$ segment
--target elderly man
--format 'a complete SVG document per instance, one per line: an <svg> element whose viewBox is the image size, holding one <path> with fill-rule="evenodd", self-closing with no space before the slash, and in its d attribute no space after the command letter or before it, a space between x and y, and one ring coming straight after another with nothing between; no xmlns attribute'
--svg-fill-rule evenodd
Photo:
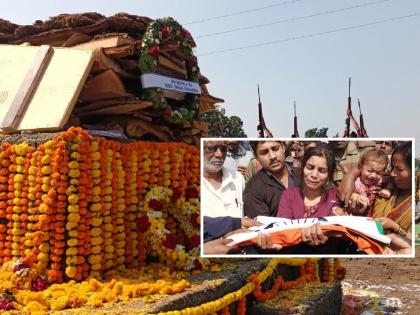
<svg viewBox="0 0 420 315"><path fill-rule="evenodd" d="M226 141L205 141L203 144L203 172L201 202L201 214L205 216L214 217L226 216L242 218L243 212L242 192L245 185L244 177L239 172L230 170L222 166L226 160L227 148Z"/></svg>
<svg viewBox="0 0 420 315"><path fill-rule="evenodd" d="M294 186L297 181L294 170L285 164L285 147L282 142L270 140L262 141L250 141L255 156L262 168L262 169L253 176L248 183L244 192L244 214L249 217L254 218L259 215L270 216L275 216L277 212L279 201L282 193L286 188Z"/></svg>

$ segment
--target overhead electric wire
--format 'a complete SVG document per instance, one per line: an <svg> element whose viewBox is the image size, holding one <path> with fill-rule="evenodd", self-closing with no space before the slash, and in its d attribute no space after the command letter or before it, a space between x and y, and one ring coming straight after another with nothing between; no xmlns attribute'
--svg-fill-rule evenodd
<svg viewBox="0 0 420 315"><path fill-rule="evenodd" d="M247 49L249 48L265 46L286 42L301 39L329 34L365 27L379 24L389 22L400 20L413 17L420 16L420 12L412 14L386 19L376 21L368 23L355 25L321 32L309 34L278 40L267 42L258 43L245 46L238 47L208 52L208 53L199 54L196 56L205 56L217 54L234 51Z"/></svg>
<svg viewBox="0 0 420 315"><path fill-rule="evenodd" d="M325 11L320 12L308 15L291 18L287 19L279 20L268 23L259 24L248 26L227 30L223 31L204 34L202 35L194 36L194 38L202 38L231 33L234 32L246 30L253 29L279 24L302 20L314 17L331 14L359 8L366 7L386 2L393 1L391 0L377 0L379 1L374 1L362 4L360 4L343 8Z"/></svg>
<svg viewBox="0 0 420 315"><path fill-rule="evenodd" d="M189 25L194 24L216 20L225 18L244 14L263 10L275 7L282 6L302 1L305 1L303 0L290 0L279 3L267 6L250 9L240 11L227 14L223 15L206 18L189 22L185 23L182 24L184 25Z"/></svg>

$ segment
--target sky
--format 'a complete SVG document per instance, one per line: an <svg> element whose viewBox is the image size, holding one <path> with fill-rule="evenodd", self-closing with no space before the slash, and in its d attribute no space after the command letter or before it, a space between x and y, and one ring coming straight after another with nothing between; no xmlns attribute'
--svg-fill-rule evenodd
<svg viewBox="0 0 420 315"><path fill-rule="evenodd" d="M258 112L257 84L259 83L266 125L276 137L289 137L293 132L293 102L296 101L300 136L309 128L328 127L330 137L342 132L345 126L348 90L348 77L352 79L351 94L353 102L353 113L358 117L357 99L360 99L367 131L370 137L420 137L420 1L416 0L270 0L264 1L232 0L192 1L188 0L166 1L111 1L107 0L95 1L81 0L63 1L14 1L0 1L0 17L19 24L31 24L36 20L43 20L62 13L98 12L107 16L122 12L156 18L171 16L189 30L197 43L195 51L202 73L212 81L208 86L210 94L225 99L224 107L228 115L238 115L244 122L244 129L250 138L257 136ZM249 29L210 36L202 35L248 27ZM253 47L219 53L213 53L245 46ZM416 156L420 156L420 142L418 144ZM338 12L320 14L334 9ZM267 26L253 27L261 24L272 24ZM413 16L394 20L409 15Z"/></svg>

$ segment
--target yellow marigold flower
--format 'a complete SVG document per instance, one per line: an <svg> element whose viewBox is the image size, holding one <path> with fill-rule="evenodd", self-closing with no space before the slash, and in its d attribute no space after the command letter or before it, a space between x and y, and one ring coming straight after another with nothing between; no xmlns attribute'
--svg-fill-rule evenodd
<svg viewBox="0 0 420 315"><path fill-rule="evenodd" d="M80 146L79 143L74 143L70 146L70 150L72 151L76 151L78 150Z"/></svg>
<svg viewBox="0 0 420 315"><path fill-rule="evenodd" d="M77 246L78 242L79 241L75 238L71 238L67 240L67 245L71 247Z"/></svg>
<svg viewBox="0 0 420 315"><path fill-rule="evenodd" d="M71 169L78 169L79 167L79 163L76 161L72 161L68 163L68 167ZM74 153L73 151L72 155Z"/></svg>
<svg viewBox="0 0 420 315"><path fill-rule="evenodd" d="M16 170L18 173L23 173L24 171L24 166L22 165L17 165Z"/></svg>
<svg viewBox="0 0 420 315"><path fill-rule="evenodd" d="M97 245L96 246L92 246L92 249L91 247L92 254L98 254L100 253L102 249L101 246Z"/></svg>
<svg viewBox="0 0 420 315"><path fill-rule="evenodd" d="M76 203L76 205L69 205L68 207L68 211L74 213L74 212L78 212L79 211L79 207Z"/></svg>
<svg viewBox="0 0 420 315"><path fill-rule="evenodd" d="M99 145L98 141L94 141L90 142L90 147L92 151L97 151L99 149Z"/></svg>
<svg viewBox="0 0 420 315"><path fill-rule="evenodd" d="M88 258L89 263L92 264L99 264L101 262L102 258L102 256L100 255L90 255Z"/></svg>
<svg viewBox="0 0 420 315"><path fill-rule="evenodd" d="M95 246L95 245L99 245L103 243L101 242L103 242L102 237L93 237L91 240L91 244Z"/></svg>
<svg viewBox="0 0 420 315"><path fill-rule="evenodd" d="M15 148L16 154L21 156L26 155L27 150L29 145L28 144L27 142L22 142L24 143L21 143L15 146Z"/></svg>
<svg viewBox="0 0 420 315"><path fill-rule="evenodd" d="M91 224L96 227L96 226L100 226L102 223L102 218L93 218Z"/></svg>
<svg viewBox="0 0 420 315"><path fill-rule="evenodd" d="M107 236L105 239L104 244L106 246L113 244L113 240ZM111 234L109 237L110 237L113 235Z"/></svg>
<svg viewBox="0 0 420 315"><path fill-rule="evenodd" d="M95 169L100 169L101 165L100 162L94 161L92 163L92 169L93 169L97 170Z"/></svg>
<svg viewBox="0 0 420 315"><path fill-rule="evenodd" d="M67 218L69 222L79 222L80 220L80 215L77 213L69 213L68 218Z"/></svg>
<svg viewBox="0 0 420 315"><path fill-rule="evenodd" d="M50 155L46 155L42 157L41 161L44 165L46 164L50 164L51 160L51 159Z"/></svg>
<svg viewBox="0 0 420 315"><path fill-rule="evenodd" d="M76 275L76 267L72 266L67 266L65 270L65 274L70 278L74 278Z"/></svg>
<svg viewBox="0 0 420 315"><path fill-rule="evenodd" d="M16 163L20 165L23 165L25 162L25 158L20 156L16 157Z"/></svg>
<svg viewBox="0 0 420 315"><path fill-rule="evenodd" d="M68 307L69 296L65 295L63 296L61 296L55 299L50 299L50 306L51 310L62 310Z"/></svg>
<svg viewBox="0 0 420 315"><path fill-rule="evenodd" d="M79 198L77 194L72 194L68 196L68 202L73 205L77 204L79 200Z"/></svg>
<svg viewBox="0 0 420 315"><path fill-rule="evenodd" d="M16 183L20 183L23 182L23 178L24 179L22 174L17 174L13 177L13 181Z"/></svg>
<svg viewBox="0 0 420 315"><path fill-rule="evenodd" d="M77 256L73 255L75 256L70 256L66 257L66 264L69 265L73 265L77 264Z"/></svg>
<svg viewBox="0 0 420 315"><path fill-rule="evenodd" d="M73 229L77 227L78 222L73 222L69 221L68 223L67 221L66 228L68 230L69 230Z"/></svg>
<svg viewBox="0 0 420 315"><path fill-rule="evenodd" d="M49 185L45 184L44 183L41 187L41 190L44 192L48 192L50 187Z"/></svg>
<svg viewBox="0 0 420 315"><path fill-rule="evenodd" d="M39 249L40 251L45 253L49 251L50 247L49 243L45 242L44 242L40 244Z"/></svg>
<svg viewBox="0 0 420 315"><path fill-rule="evenodd" d="M105 225L104 228L105 231L109 231L109 232L113 231L113 225L108 223L108 224Z"/></svg>
<svg viewBox="0 0 420 315"><path fill-rule="evenodd" d="M96 212L100 211L102 207L100 203L93 203L92 205L91 203L90 209L91 211Z"/></svg>
<svg viewBox="0 0 420 315"><path fill-rule="evenodd" d="M23 313L30 314L46 314L48 310L48 307L36 301L31 301L22 309Z"/></svg>
<svg viewBox="0 0 420 315"><path fill-rule="evenodd" d="M20 203L20 198L13 198L13 204L15 205L19 205Z"/></svg>
<svg viewBox="0 0 420 315"><path fill-rule="evenodd" d="M101 264L99 263L95 264L92 264L91 266L91 270L96 270L94 271L99 270L101 269Z"/></svg>
<svg viewBox="0 0 420 315"><path fill-rule="evenodd" d="M114 246L110 245L107 246L106 245L104 249L106 253L112 253L114 250Z"/></svg>
<svg viewBox="0 0 420 315"><path fill-rule="evenodd" d="M69 184L72 185L76 185L77 187L78 183L78 179L76 178L72 178L71 180L70 178Z"/></svg>
<svg viewBox="0 0 420 315"><path fill-rule="evenodd" d="M94 178L98 178L102 175L101 174L100 170L96 169L93 169L92 172L92 177Z"/></svg>
<svg viewBox="0 0 420 315"><path fill-rule="evenodd" d="M39 261L42 262L47 262L49 259L49 255L47 253L41 252L37 255Z"/></svg>
<svg viewBox="0 0 420 315"><path fill-rule="evenodd" d="M77 248L71 247L72 248L67 248L66 251L66 255L68 256L72 256L77 255L77 250L78 252Z"/></svg>
<svg viewBox="0 0 420 315"><path fill-rule="evenodd" d="M68 235L73 238L77 238L78 236L78 231L76 230L70 230L69 232L68 230Z"/></svg>
<svg viewBox="0 0 420 315"><path fill-rule="evenodd" d="M97 236L101 235L101 229L99 228L94 228L92 229L91 230L91 234L93 237L97 237Z"/></svg>
<svg viewBox="0 0 420 315"><path fill-rule="evenodd" d="M30 166L28 171L30 175L36 175L37 171L37 170L36 166L30 165L32 166Z"/></svg>
<svg viewBox="0 0 420 315"><path fill-rule="evenodd" d="M76 152L72 152L70 155L71 158L75 160L79 160L81 156L79 152L75 151ZM70 165L69 167L71 168Z"/></svg>
<svg viewBox="0 0 420 315"><path fill-rule="evenodd" d="M81 177L80 176L80 170L76 169L70 169L69 172L69 177L73 178L73 179Z"/></svg>
<svg viewBox="0 0 420 315"><path fill-rule="evenodd" d="M77 191L77 187L73 185L69 185L71 186L68 186L66 190L66 194L69 195L73 193L76 193Z"/></svg>
<svg viewBox="0 0 420 315"><path fill-rule="evenodd" d="M118 233L115 237L116 240L120 241L125 240L126 236L126 234L124 233Z"/></svg>
<svg viewBox="0 0 420 315"><path fill-rule="evenodd" d="M123 248L117 248L116 251L117 256L123 256L125 252L125 249Z"/></svg>
<svg viewBox="0 0 420 315"><path fill-rule="evenodd" d="M41 171L43 175L47 175L51 173L51 167L49 166L43 166L41 169Z"/></svg>

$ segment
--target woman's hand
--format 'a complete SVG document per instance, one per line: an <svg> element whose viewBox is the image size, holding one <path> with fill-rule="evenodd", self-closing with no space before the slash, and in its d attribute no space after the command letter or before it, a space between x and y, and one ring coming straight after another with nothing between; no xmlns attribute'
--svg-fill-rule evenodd
<svg viewBox="0 0 420 315"><path fill-rule="evenodd" d="M241 226L244 228L248 228L254 226L259 226L263 225L263 224L253 219L246 217L245 217L241 219Z"/></svg>
<svg viewBox="0 0 420 315"><path fill-rule="evenodd" d="M385 248L384 254L412 254L412 248L410 242L410 240L399 235L394 233L392 233L387 235L387 236L391 238L391 242L389 246Z"/></svg>
<svg viewBox="0 0 420 315"><path fill-rule="evenodd" d="M232 247L230 247L226 245L233 241L230 239L217 239L210 241L203 244L203 253L207 255L214 254L227 254L231 248Z"/></svg>
<svg viewBox="0 0 420 315"><path fill-rule="evenodd" d="M368 197L365 196L360 194L354 193L351 196L349 203L350 207L353 209L352 213L355 214L361 215L364 214L366 209L370 206L370 202L368 198Z"/></svg>
<svg viewBox="0 0 420 315"><path fill-rule="evenodd" d="M348 207L349 205L350 198L352 194L355 190L355 182L356 178L360 175L360 171L358 167L353 167L343 179L339 185L338 188L338 196L341 201L344 202L344 207Z"/></svg>
<svg viewBox="0 0 420 315"><path fill-rule="evenodd" d="M328 237L322 232L321 227L321 225L319 223L307 228L303 228L302 231L302 241L307 243L310 245L321 245L328 241Z"/></svg>
<svg viewBox="0 0 420 315"><path fill-rule="evenodd" d="M280 250L284 247L280 245L272 243L270 235L266 233L259 232L257 238L257 246L264 250L272 249L276 250Z"/></svg>
<svg viewBox="0 0 420 315"><path fill-rule="evenodd" d="M396 222L389 218L383 217L379 217L381 218L376 218L375 221L379 221L381 222L383 227L385 230L389 230L396 233L399 231L400 227Z"/></svg>
<svg viewBox="0 0 420 315"><path fill-rule="evenodd" d="M350 214L342 208L336 206L332 208L332 215L335 216L343 216L352 215Z"/></svg>

